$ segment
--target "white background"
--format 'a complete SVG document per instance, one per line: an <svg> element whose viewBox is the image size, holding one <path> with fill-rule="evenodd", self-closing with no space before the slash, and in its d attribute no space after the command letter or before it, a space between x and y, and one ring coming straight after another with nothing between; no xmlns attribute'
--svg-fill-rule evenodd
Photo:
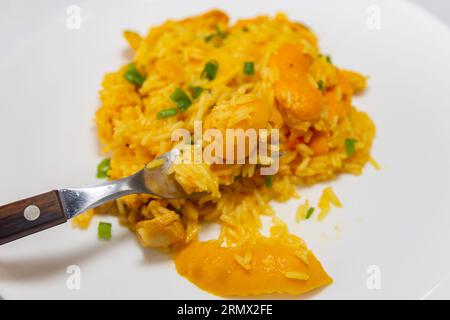
<svg viewBox="0 0 450 320"><path fill-rule="evenodd" d="M39 0L35 1L25 0L0 0L0 58L9 53L25 38L32 36L34 32L38 32L51 18L65 12L66 8L71 5L84 2L80 0ZM426 9L444 21L450 26L450 1L446 0L409 0Z"/></svg>
<svg viewBox="0 0 450 320"><path fill-rule="evenodd" d="M70 5L77 4L81 2L76 0L41 0L37 1L15 0L0 0L0 59L3 59L13 52L19 46L25 42L24 40L31 37L42 28L54 17L65 13L66 8ZM410 0L428 10L445 22L450 26L450 1L446 0ZM443 284L431 291L427 298L450 299L450 279L447 279L446 283Z"/></svg>

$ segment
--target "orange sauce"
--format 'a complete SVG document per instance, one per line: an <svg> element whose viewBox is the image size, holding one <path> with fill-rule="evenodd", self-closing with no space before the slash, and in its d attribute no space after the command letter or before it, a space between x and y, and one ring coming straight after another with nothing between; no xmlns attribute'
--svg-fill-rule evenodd
<svg viewBox="0 0 450 320"><path fill-rule="evenodd" d="M241 296L261 294L284 293L298 295L331 283L331 279L311 251L308 252L308 263L306 263L295 254L295 249L279 243L276 239L268 238L262 238L256 243L238 247L221 247L217 241L193 242L176 254L175 263L178 273L199 287L211 293L222 296ZM251 255L249 271L236 261L236 256L245 256L249 251ZM291 272L295 272L307 275L309 279L303 280L290 278L285 275Z"/></svg>
<svg viewBox="0 0 450 320"><path fill-rule="evenodd" d="M328 106L329 117L332 118L335 116L341 117L348 113L351 107L351 99L353 92L351 85L342 72L338 71L337 76L338 84L331 89L327 91L325 96L326 102Z"/></svg>
<svg viewBox="0 0 450 320"><path fill-rule="evenodd" d="M272 55L269 63L270 67L278 70L279 77L275 84L275 96L281 107L286 113L294 116L300 120L313 120L318 118L322 110L323 98L321 93L308 78L308 70L311 63L311 58L304 54L301 46L294 44L284 44Z"/></svg>

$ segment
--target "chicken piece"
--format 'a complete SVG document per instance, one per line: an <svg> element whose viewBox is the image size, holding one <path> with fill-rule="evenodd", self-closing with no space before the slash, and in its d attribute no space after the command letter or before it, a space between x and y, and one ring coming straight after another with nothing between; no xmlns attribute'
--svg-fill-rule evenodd
<svg viewBox="0 0 450 320"><path fill-rule="evenodd" d="M184 241L186 236L184 227L178 215L173 211L166 209L163 214L157 215L154 219L141 221L136 224L136 233L140 242L143 247L148 247L167 248L176 244Z"/></svg>

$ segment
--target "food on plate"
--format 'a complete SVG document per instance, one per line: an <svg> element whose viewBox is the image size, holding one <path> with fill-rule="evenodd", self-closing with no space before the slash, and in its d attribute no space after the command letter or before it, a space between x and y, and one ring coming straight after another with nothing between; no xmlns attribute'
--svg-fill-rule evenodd
<svg viewBox="0 0 450 320"><path fill-rule="evenodd" d="M337 67L330 57L319 50L317 36L305 25L290 20L283 14L242 19L231 25L225 12L214 10L201 15L177 21L170 20L152 29L144 36L128 30L124 35L134 53L133 61L122 66L119 70L105 75L100 93L101 105L95 117L99 138L111 160L102 162L100 174L114 180L131 175L148 164L152 167L160 165L155 158L180 144L170 138L175 129L184 128L193 134L196 121L201 121L204 129L212 128L224 133L228 129L276 129L279 134L279 169L274 175L263 175L260 170L272 160L259 156L256 163L176 163L170 171L187 193L203 192L204 196L196 200L159 199L149 195L132 195L121 198L103 210L117 215L120 222L136 234L142 246L173 251L176 267L179 273L201 288L217 295L248 295L272 293L300 294L331 283L331 278L302 240L290 233L271 207L270 201L286 201L297 196L296 186L306 186L333 179L341 173L360 174L365 164L370 160L370 150L376 127L369 116L352 105L352 97L366 89L366 76ZM297 211L297 220L326 217L331 205L340 207L341 203L331 188L326 188L316 208L307 202ZM216 240L200 241L198 235L204 221L221 224L220 234ZM261 216L272 217L271 235L263 235ZM75 219L84 228L92 216L91 211ZM206 148L206 141L192 139L191 144L202 150ZM240 158L250 158L249 148Z"/></svg>

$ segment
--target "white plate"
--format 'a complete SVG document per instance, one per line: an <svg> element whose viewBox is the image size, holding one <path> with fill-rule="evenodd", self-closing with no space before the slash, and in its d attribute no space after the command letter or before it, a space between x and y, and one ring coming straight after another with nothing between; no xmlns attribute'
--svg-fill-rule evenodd
<svg viewBox="0 0 450 320"><path fill-rule="evenodd" d="M342 176L330 183L344 204L344 209L334 209L324 223L309 221L301 225L294 224L295 201L276 206L281 217L289 223L291 230L303 237L318 256L336 282L308 297L316 298L420 298L445 279L450 267L449 241L450 217L447 204L450 197L450 106L449 83L450 31L436 19L405 1L279 1L103 1L87 2L80 5L83 21L79 30L68 30L65 14L53 21L0 65L0 182L0 202L5 203L55 188L95 182L95 166L101 158L92 119L98 104L97 93L104 73L116 69L127 60L122 30L133 29L145 33L148 28L169 18L181 18L215 7L225 9L233 19L285 11L293 19L303 21L317 32L323 51L331 54L335 64L371 75L369 92L354 101L358 107L369 112L379 129L372 153L383 168L377 172L368 165L362 177ZM96 220L87 232L76 230L67 224L0 247L0 294L8 299L51 298L183 298L196 299L213 297L177 275L169 257L152 250L142 250L131 233L117 225L114 218L101 218L113 222L113 238L109 243L96 240ZM71 290L67 283L71 278L67 271L72 264L81 269L81 290ZM380 271L381 289L366 286L371 265ZM300 191L314 201L323 185ZM380 14L380 29L373 29L372 15Z"/></svg>

